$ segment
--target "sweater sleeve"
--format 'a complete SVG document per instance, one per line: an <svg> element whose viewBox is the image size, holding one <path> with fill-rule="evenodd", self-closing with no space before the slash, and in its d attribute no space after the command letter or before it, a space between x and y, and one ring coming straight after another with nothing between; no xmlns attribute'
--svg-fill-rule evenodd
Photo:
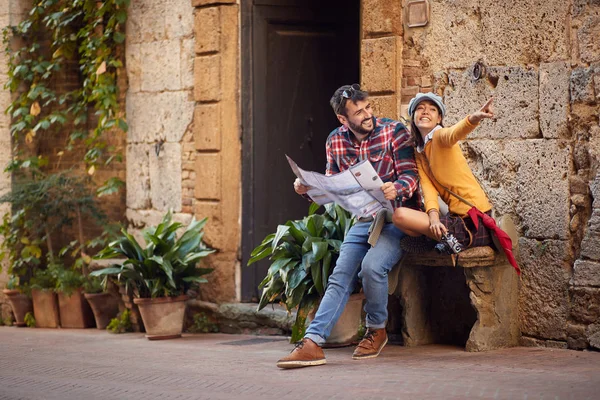
<svg viewBox="0 0 600 400"><path fill-rule="evenodd" d="M420 179L421 187L422 188L425 206L425 211L427 212L432 209L439 210L438 196L439 194L426 171L427 166L425 164L423 158L424 156L420 154L416 154L416 160Z"/></svg>
<svg viewBox="0 0 600 400"><path fill-rule="evenodd" d="M451 147L459 141L464 139L478 126L469 122L468 116L462 120L450 127L446 129L441 129L434 134L434 139L437 135L437 138L441 146L446 147Z"/></svg>

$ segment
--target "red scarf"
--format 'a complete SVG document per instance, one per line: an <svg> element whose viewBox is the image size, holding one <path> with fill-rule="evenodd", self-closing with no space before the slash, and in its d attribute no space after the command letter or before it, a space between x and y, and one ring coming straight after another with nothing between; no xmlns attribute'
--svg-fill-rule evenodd
<svg viewBox="0 0 600 400"><path fill-rule="evenodd" d="M487 228L495 234L502 247L502 249L511 265L512 265L519 276L521 275L521 271L512 252L512 243L511 239L506 232L505 232L497 226L495 220L487 214L483 213L475 207L473 207L467 212L473 222L476 230L478 229L479 219L480 216L485 227Z"/></svg>

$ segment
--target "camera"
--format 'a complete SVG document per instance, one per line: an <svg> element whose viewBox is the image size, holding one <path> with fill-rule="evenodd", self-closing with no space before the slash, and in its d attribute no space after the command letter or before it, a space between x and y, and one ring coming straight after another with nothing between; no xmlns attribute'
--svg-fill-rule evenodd
<svg viewBox="0 0 600 400"><path fill-rule="evenodd" d="M442 235L440 243L435 245L435 250L440 254L447 254L451 255L460 253L464 248L455 237L451 233L446 233L448 234Z"/></svg>

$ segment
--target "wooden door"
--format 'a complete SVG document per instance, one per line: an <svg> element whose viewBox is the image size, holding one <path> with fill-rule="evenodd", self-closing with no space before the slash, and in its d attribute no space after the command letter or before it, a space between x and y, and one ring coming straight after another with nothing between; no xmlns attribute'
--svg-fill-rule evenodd
<svg viewBox="0 0 600 400"><path fill-rule="evenodd" d="M243 214L242 297L244 301L256 301L259 295L257 287L266 274L269 263L263 262L251 267L246 267L250 252L267 235L275 231L277 226L290 219L299 219L307 214L309 203L294 192L292 184L295 177L286 161L285 154L289 155L301 168L325 172L325 141L329 133L339 124L329 104L330 97L338 86L359 82L359 1L341 0L320 1L302 0L256 0L243 6L243 73L244 77L243 138Z"/></svg>

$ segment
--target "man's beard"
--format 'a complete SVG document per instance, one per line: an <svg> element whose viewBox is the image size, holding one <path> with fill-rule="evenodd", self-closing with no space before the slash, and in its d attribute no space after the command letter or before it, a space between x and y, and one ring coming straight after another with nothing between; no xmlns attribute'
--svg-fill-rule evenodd
<svg viewBox="0 0 600 400"><path fill-rule="evenodd" d="M351 131L357 134L365 135L369 134L374 130L375 124L374 117L372 117L362 121L360 125L355 124L349 121L348 120L348 125ZM369 129L364 128L361 124L369 120L373 121L372 122L372 127Z"/></svg>

